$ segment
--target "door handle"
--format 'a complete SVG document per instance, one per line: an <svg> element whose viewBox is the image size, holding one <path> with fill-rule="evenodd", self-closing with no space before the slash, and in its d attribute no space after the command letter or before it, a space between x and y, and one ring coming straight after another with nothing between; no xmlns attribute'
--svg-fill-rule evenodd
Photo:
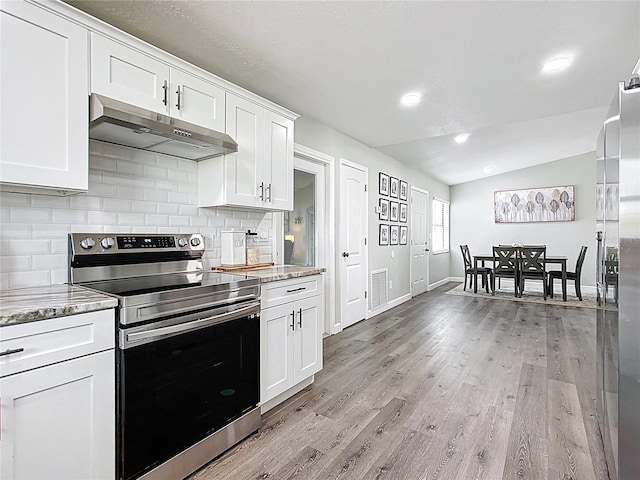
<svg viewBox="0 0 640 480"><path fill-rule="evenodd" d="M426 252L430 251L428 250L430 249L425 249Z"/></svg>
<svg viewBox="0 0 640 480"><path fill-rule="evenodd" d="M176 91L177 97L177 102L176 106L179 111L181 108L181 95L180 86L178 86Z"/></svg>
<svg viewBox="0 0 640 480"><path fill-rule="evenodd" d="M163 94L163 104L166 106L168 102L167 100L168 88L167 80L164 80L163 85L162 87L164 91Z"/></svg>
<svg viewBox="0 0 640 480"><path fill-rule="evenodd" d="M271 192L272 184L270 183L265 187L265 191L268 191L268 195L265 194L265 201L272 202L271 196Z"/></svg>
<svg viewBox="0 0 640 480"><path fill-rule="evenodd" d="M265 201L265 197L264 192L265 189L264 182L261 182L260 186L259 184L260 192L259 198L261 201Z"/></svg>
<svg viewBox="0 0 640 480"><path fill-rule="evenodd" d="M298 324L301 329L302 327L302 308L300 308L299 311L299 320Z"/></svg>
<svg viewBox="0 0 640 480"><path fill-rule="evenodd" d="M295 310L293 310L291 314L292 318L292 324L291 322L290 326L292 329L292 331L295 331Z"/></svg>
<svg viewBox="0 0 640 480"><path fill-rule="evenodd" d="M4 356L9 355L16 353L19 353L24 351L24 348L18 348L16 349L8 349L2 352L0 352L0 356Z"/></svg>
<svg viewBox="0 0 640 480"><path fill-rule="evenodd" d="M344 252L343 251L342 256L346 258L349 257L349 253L348 252Z"/></svg>

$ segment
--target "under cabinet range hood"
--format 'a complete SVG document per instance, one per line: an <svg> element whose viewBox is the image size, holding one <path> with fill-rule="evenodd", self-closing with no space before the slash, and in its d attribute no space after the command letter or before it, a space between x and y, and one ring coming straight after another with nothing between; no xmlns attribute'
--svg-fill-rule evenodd
<svg viewBox="0 0 640 480"><path fill-rule="evenodd" d="M134 106L101 95L91 94L90 102L89 138L106 142L197 161L237 152L238 144L228 135L161 114Z"/></svg>

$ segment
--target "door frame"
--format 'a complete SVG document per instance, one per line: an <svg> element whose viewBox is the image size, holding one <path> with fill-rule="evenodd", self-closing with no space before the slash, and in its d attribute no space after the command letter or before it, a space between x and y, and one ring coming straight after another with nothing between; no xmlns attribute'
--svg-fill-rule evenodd
<svg viewBox="0 0 640 480"><path fill-rule="evenodd" d="M335 243L336 239L335 218L335 157L297 143L294 143L294 170L296 166L296 158L314 163L324 168L325 189L324 194L325 225L320 226L316 221L318 227L316 249L317 266L323 267L327 270L323 275L323 280L325 300L325 309L324 334L327 335L339 332L336 326L336 280ZM283 212L273 212L273 253L274 263L283 264L284 241Z"/></svg>
<svg viewBox="0 0 640 480"><path fill-rule="evenodd" d="M425 279L427 293L429 290L429 281L431 249L431 231L430 216L431 205L429 193L427 190L411 185L410 190L411 192L416 191L426 195L427 199L426 206L426 238L428 247L427 258L426 278ZM410 252L410 294L413 299L413 263L411 260L412 256L412 252ZM411 247L413 247L414 227L411 221L410 233L411 235ZM413 201L411 201L411 214L413 207Z"/></svg>
<svg viewBox="0 0 640 480"><path fill-rule="evenodd" d="M365 204L368 208L363 212L365 221L364 230L365 236L363 253L364 251L364 278L363 291L368 293L369 265L368 255L369 249L369 220L368 216L369 196L369 178L368 167L340 157L339 164L340 169L338 173L338 183L341 182L342 169L344 165L363 172L365 176ZM342 298L340 296L339 311L339 316L336 320L337 323L332 326L336 328L332 333L338 333L343 330L342 318L343 314ZM339 255L335 254L334 260L336 265L338 274L340 279L342 278L342 263ZM368 294L365 300L365 310L363 319L366 320L369 314L368 299ZM336 246L340 247L340 238L337 237L341 232L337 232L336 237ZM341 203L342 192L338 192L338 205L342 204ZM336 298L339 292L340 282L337 283ZM340 216L337 220L341 222L342 218Z"/></svg>

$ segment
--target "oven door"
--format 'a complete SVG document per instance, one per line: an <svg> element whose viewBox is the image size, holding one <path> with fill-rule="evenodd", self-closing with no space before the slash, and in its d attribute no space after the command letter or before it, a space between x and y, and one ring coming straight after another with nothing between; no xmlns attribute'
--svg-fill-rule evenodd
<svg viewBox="0 0 640 480"><path fill-rule="evenodd" d="M247 306L230 306L193 314L120 331L119 366L119 477L125 479L136 478L176 455L241 416L259 403L259 303L254 302Z"/></svg>

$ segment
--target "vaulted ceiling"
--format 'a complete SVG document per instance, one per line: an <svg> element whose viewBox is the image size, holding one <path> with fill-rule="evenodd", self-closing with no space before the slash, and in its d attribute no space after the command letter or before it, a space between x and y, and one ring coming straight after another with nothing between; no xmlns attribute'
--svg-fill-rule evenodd
<svg viewBox="0 0 640 480"><path fill-rule="evenodd" d="M640 2L636 1L505 1L196 1L148 0L144 1L72 0L71 4L154 45L305 116L309 116L451 185L595 150L596 136L620 80L628 80L640 56ZM552 74L541 72L546 60L560 56L572 60L568 69ZM402 107L399 97L409 92L418 92L423 100L415 107ZM469 133L467 142L458 145L453 138L460 133Z"/></svg>

